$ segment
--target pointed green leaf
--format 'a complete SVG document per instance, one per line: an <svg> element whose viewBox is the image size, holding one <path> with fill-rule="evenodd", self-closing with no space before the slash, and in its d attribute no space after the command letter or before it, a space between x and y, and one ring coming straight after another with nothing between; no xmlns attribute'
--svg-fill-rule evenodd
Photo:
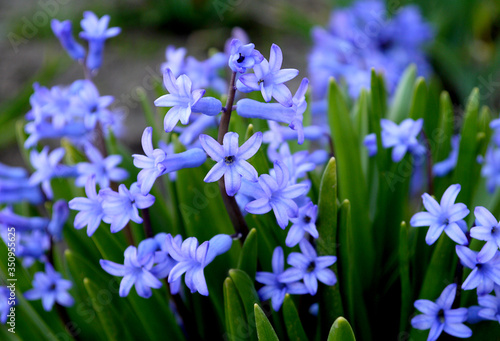
<svg viewBox="0 0 500 341"><path fill-rule="evenodd" d="M413 90L415 85L416 73L416 66L412 63L405 71L401 77L393 99L393 103L390 110L387 118L394 122L399 123L403 120L408 117L410 110L410 106Z"/></svg>
<svg viewBox="0 0 500 341"><path fill-rule="evenodd" d="M258 241L257 230L254 228L252 228L246 238L241 251L239 260L237 268L242 270L246 272L250 278L255 278L256 271L257 267L258 247Z"/></svg>
<svg viewBox="0 0 500 341"><path fill-rule="evenodd" d="M247 317L247 337L253 340L257 340L255 324L254 308L253 307L255 303L259 304L260 300L258 295L255 289L254 283L250 277L244 271L237 269L231 269L229 272L230 277L232 280L237 290Z"/></svg>
<svg viewBox="0 0 500 341"><path fill-rule="evenodd" d="M262 341L277 341L279 340L276 333L273 328L271 324L263 311L258 304L255 304L254 307L255 320L257 329L258 339Z"/></svg>
<svg viewBox="0 0 500 341"><path fill-rule="evenodd" d="M236 288L232 279L228 277L224 282L224 307L226 326L226 333L223 338L233 341L240 340L248 336L241 334L249 329L247 325L248 323L244 308Z"/></svg>
<svg viewBox="0 0 500 341"><path fill-rule="evenodd" d="M355 337L352 329L348 321L344 317L340 317L335 320L332 326L327 340L330 341L355 341Z"/></svg>
<svg viewBox="0 0 500 341"><path fill-rule="evenodd" d="M408 230L405 222L402 222L400 227L399 246L399 270L401 285L401 299L400 332L405 332L411 307L411 300L412 298L410 282L409 259Z"/></svg>
<svg viewBox="0 0 500 341"><path fill-rule="evenodd" d="M363 284L368 287L372 278L374 254L374 248L370 220L368 214L368 196L366 184L361 164L360 144L356 137L343 96L333 78L330 83L328 99L328 115L329 123L335 147L336 160L338 161L338 173L339 197L343 199L348 199L352 202L354 234L353 237L357 242L353 249L354 255L360 272L363 276Z"/></svg>
<svg viewBox="0 0 500 341"><path fill-rule="evenodd" d="M413 93L412 98L410 109L409 117L415 120L425 117L426 112L427 96L427 86L424 77L419 77L416 82ZM426 134L430 132L425 130ZM425 126L425 119L424 124Z"/></svg>
<svg viewBox="0 0 500 341"><path fill-rule="evenodd" d="M294 340L299 341L304 340L308 340L300 319L298 312L294 304L292 299L289 294L286 294L284 300L282 309L286 328L289 340Z"/></svg>

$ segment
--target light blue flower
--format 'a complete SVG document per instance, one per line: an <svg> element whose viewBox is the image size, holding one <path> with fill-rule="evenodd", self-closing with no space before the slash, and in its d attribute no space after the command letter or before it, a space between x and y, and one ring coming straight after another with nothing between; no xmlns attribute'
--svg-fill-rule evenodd
<svg viewBox="0 0 500 341"><path fill-rule="evenodd" d="M13 305L9 305L10 290L5 286L0 286L0 323L5 324L7 321L8 315L10 311L10 307Z"/></svg>
<svg viewBox="0 0 500 341"><path fill-rule="evenodd" d="M500 290L497 290L495 296L491 295L487 295L478 297L478 302L481 308L477 314L484 319L496 321L500 323Z"/></svg>
<svg viewBox="0 0 500 341"><path fill-rule="evenodd" d="M78 43L74 40L72 33L72 26L70 21L66 20L62 22L56 19L51 19L51 27L53 32L60 42L63 47L73 60L81 61L84 60L86 53L85 49Z"/></svg>
<svg viewBox="0 0 500 341"><path fill-rule="evenodd" d="M184 59L186 55L187 51L184 47L178 48L173 47L175 46L169 45L166 50L165 54L166 62L162 63L161 68L161 73L165 73L167 69L170 69L174 76L177 77L184 73L185 73L185 63Z"/></svg>
<svg viewBox="0 0 500 341"><path fill-rule="evenodd" d="M292 252L288 257L287 262L293 267L286 270L279 276L279 280L284 283L292 283L301 280L303 280L309 294L314 295L317 293L318 285L318 281L330 286L333 286L337 281L335 274L329 267L335 263L337 259L335 256L318 256L314 248L306 239L302 239L299 244L300 249L302 253Z"/></svg>
<svg viewBox="0 0 500 341"><path fill-rule="evenodd" d="M102 207L103 200L102 196L98 195L96 191L95 177L88 178L85 187L87 198L79 197L72 199L69 203L69 209L81 211L75 215L74 227L77 229L81 229L87 225L87 234L90 238L99 226L105 214Z"/></svg>
<svg viewBox="0 0 500 341"><path fill-rule="evenodd" d="M305 236L306 232L313 238L318 238L319 234L316 227L316 222L318 210L318 206L313 204L312 202L308 202L307 204L299 208L299 212L297 218L291 218L292 225L289 230L285 242L288 247L292 247L298 244Z"/></svg>
<svg viewBox="0 0 500 341"><path fill-rule="evenodd" d="M474 209L474 214L476 218L476 226L472 227L470 231L471 237L479 240L486 241L486 242L479 253L477 257L478 262L485 263L494 257L500 247L500 224L494 216L484 207L479 206Z"/></svg>
<svg viewBox="0 0 500 341"><path fill-rule="evenodd" d="M460 184L456 184L449 187L442 196L440 204L427 193L422 194L423 203L428 212L417 212L411 219L410 224L413 226L430 226L426 236L426 244L431 245L439 238L443 231L455 242L462 245L469 244L464 232L467 228L466 224L463 220L470 212L464 203L455 203L456 198L461 188Z"/></svg>
<svg viewBox="0 0 500 341"><path fill-rule="evenodd" d="M402 160L405 155L408 151L416 156L424 155L426 151L425 147L420 144L418 140L418 136L422 129L423 119L419 119L415 121L411 119L406 119L398 125L391 121L386 119L381 119L382 135L382 144L384 148L389 148L393 147L392 154L392 158L394 162L398 162Z"/></svg>
<svg viewBox="0 0 500 341"><path fill-rule="evenodd" d="M375 156L377 154L378 150L376 134L374 133L370 133L372 134L368 134L364 139L363 143L365 146L367 148L369 157Z"/></svg>
<svg viewBox="0 0 500 341"><path fill-rule="evenodd" d="M493 258L486 262L479 262L477 259L478 252L473 251L465 246L456 245L456 252L461 261L462 264L472 270L468 277L465 280L462 285L462 289L467 290L471 290L477 287L477 292L478 296L483 296L488 294L493 291L495 284L500 285L500 252L497 251Z"/></svg>
<svg viewBox="0 0 500 341"><path fill-rule="evenodd" d="M429 300L422 299L415 301L415 307L423 313L412 318L411 323L413 328L421 330L430 329L427 341L436 341L443 331L455 337L467 338L473 335L471 329L463 324L467 319L467 308L450 309L455 299L457 286L456 284L450 284L445 288L435 303Z"/></svg>
<svg viewBox="0 0 500 341"><path fill-rule="evenodd" d="M434 176L439 177L444 176L448 174L454 169L455 169L458 158L459 145L460 141L460 137L461 136L457 135L452 137L451 143L452 149L448 157L440 162L434 164L433 168L433 172Z"/></svg>
<svg viewBox="0 0 500 341"><path fill-rule="evenodd" d="M242 92L261 91L263 97L266 102L268 102L274 97L278 102L284 106L289 107L293 106L291 91L282 83L284 83L294 78L298 75L299 71L295 69L281 69L283 58L281 49L276 44L272 44L269 61L264 59L258 64L253 67L254 73L250 74L244 74L240 76L236 84L237 88Z"/></svg>
<svg viewBox="0 0 500 341"><path fill-rule="evenodd" d="M284 283L279 280L280 277L284 271L284 265L285 263L283 249L279 246L274 249L272 260L272 272L256 272L256 281L265 285L258 291L258 293L262 301L271 299L272 306L275 311L278 311L283 303L286 294L306 294L308 291L303 282Z"/></svg>
<svg viewBox="0 0 500 341"><path fill-rule="evenodd" d="M192 90L193 85L191 80L187 75L183 74L176 79L171 70L167 68L163 75L164 84L169 94L164 95L155 100L155 106L166 107L172 107L166 114L164 120L164 130L171 133L178 121L185 125L189 123L189 119L192 112L198 113L202 113L209 116L216 116L222 109L222 105L220 101L212 97L202 98L205 93L203 89Z"/></svg>
<svg viewBox="0 0 500 341"><path fill-rule="evenodd" d="M69 216L69 209L68 204L65 200L61 199L53 203L51 220L47 227L47 231L54 239L54 240L58 241L62 240L62 236L63 228Z"/></svg>
<svg viewBox="0 0 500 341"><path fill-rule="evenodd" d="M219 180L223 175L226 189L226 193L230 196L234 196L241 187L241 177L253 182L258 182L258 174L254 167L249 163L246 160L252 157L260 148L262 141L262 133L258 132L253 135L243 144L239 148L238 143L238 134L233 132L229 132L225 134L222 145L208 135L200 134L200 141L204 150L217 164L213 166L204 179L205 182L213 182Z"/></svg>
<svg viewBox="0 0 500 341"><path fill-rule="evenodd" d="M124 277L123 278L120 284L119 293L120 297L126 297L134 285L138 295L144 298L148 298L152 296L152 288L159 289L162 285L161 281L154 276L151 272L153 267L154 257L151 256L139 261L137 257L137 249L133 246L129 246L124 253L124 265L110 261L101 259L100 264L105 271L114 276Z"/></svg>
<svg viewBox="0 0 500 341"><path fill-rule="evenodd" d="M39 272L35 273L33 283L33 289L29 290L24 293L24 297L28 300L36 300L41 299L43 307L45 311L50 311L55 303L68 307L72 306L74 304L74 300L68 292L71 289L72 285L71 281L63 279L61 274L55 271L50 263L45 263L45 272Z"/></svg>
<svg viewBox="0 0 500 341"><path fill-rule="evenodd" d="M230 44L230 49L229 53L230 55L228 64L233 72L245 73L249 69L253 68L257 64L261 63L264 58L260 52L254 49L255 45L251 43L244 45L241 41L237 39L233 39Z"/></svg>
<svg viewBox="0 0 500 341"><path fill-rule="evenodd" d="M258 183L260 188L254 189L253 195L255 199L244 206L246 211L253 214L264 214L272 210L277 218L278 225L284 230L287 226L290 218L298 217L298 205L292 200L304 194L309 190L309 186L305 184L301 184L289 185L289 172L286 166L280 161L274 162L274 177L265 173L259 177Z"/></svg>
<svg viewBox="0 0 500 341"><path fill-rule="evenodd" d="M6 226L13 227L20 231L39 230L45 230L49 223L49 219L41 217L26 217L18 215L13 212L11 208L7 207L0 211L0 223Z"/></svg>
<svg viewBox="0 0 500 341"><path fill-rule="evenodd" d="M490 146L487 150L483 166L481 170L481 175L487 178L487 188L489 192L493 193L500 184L500 149Z"/></svg>

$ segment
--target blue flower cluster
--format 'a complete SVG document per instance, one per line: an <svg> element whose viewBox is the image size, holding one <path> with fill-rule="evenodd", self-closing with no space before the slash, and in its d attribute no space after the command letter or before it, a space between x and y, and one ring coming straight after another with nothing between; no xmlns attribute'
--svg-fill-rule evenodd
<svg viewBox="0 0 500 341"><path fill-rule="evenodd" d="M411 321L414 328L423 330L430 329L428 340L436 340L443 331L456 337L467 338L472 335L471 329L462 323L467 322L474 323L481 320L495 320L500 322L500 223L486 208L479 206L474 208L475 223L469 231L467 224L464 219L469 215L470 211L464 204L455 202L461 188L457 183L449 187L442 196L440 203L426 193L422 196L424 206L428 212L415 213L410 222L412 226L429 226L426 238L427 244L431 245L440 237L443 231L456 243L456 253L462 266L469 268L471 272L463 282L459 284L462 290L477 290L478 302L479 306L464 308L451 309L456 297L457 283L448 285L435 303L428 300L416 300L415 307L424 314L415 316ZM471 239L485 242L480 251L475 251L470 248ZM496 295L490 295L494 290Z"/></svg>
<svg viewBox="0 0 500 341"><path fill-rule="evenodd" d="M347 83L349 95L354 98L358 96L362 88L370 88L370 70L373 68L384 76L389 93L393 92L400 77L408 65L415 62L419 74L423 76L429 74L430 68L422 51L422 45L433 38L433 31L429 24L425 23L417 7L413 6L403 6L395 14L386 9L384 2L380 0L358 0L351 7L338 9L333 12L327 28L315 27L312 32L314 45L309 57L309 72L313 86L315 99L321 100L325 97L329 78L334 77Z"/></svg>

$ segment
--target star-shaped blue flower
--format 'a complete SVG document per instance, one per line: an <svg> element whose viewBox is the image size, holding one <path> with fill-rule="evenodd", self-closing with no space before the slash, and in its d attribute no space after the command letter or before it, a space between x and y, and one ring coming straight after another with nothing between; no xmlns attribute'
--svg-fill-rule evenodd
<svg viewBox="0 0 500 341"><path fill-rule="evenodd" d="M233 72L245 73L249 69L262 62L264 58L260 52L254 49L255 45L251 43L243 45L241 41L237 39L233 39L230 44L230 55L228 64Z"/></svg>
<svg viewBox="0 0 500 341"><path fill-rule="evenodd" d="M484 207L479 206L474 209L474 214L476 218L476 226L472 227L470 231L471 237L479 240L486 241L486 243L482 248L477 257L478 262L485 263L494 257L500 247L500 224L494 216Z"/></svg>
<svg viewBox="0 0 500 341"><path fill-rule="evenodd" d="M464 203L455 203L456 198L462 187L458 184L454 184L449 187L442 196L440 204L426 192L422 196L424 205L428 212L420 212L415 214L411 219L410 224L413 226L430 226L426 236L426 244L431 245L439 238L443 231L455 242L462 245L469 243L463 229L467 228L466 224L463 220L470 212Z"/></svg>
<svg viewBox="0 0 500 341"><path fill-rule="evenodd" d="M483 296L488 294L493 291L495 284L500 286L500 252L496 251L495 256L488 261L483 263L478 261L477 258L478 253L465 246L456 245L456 252L461 261L462 264L472 270L468 277L465 280L462 285L462 289L467 290L471 290L477 287L477 292L478 296Z"/></svg>
<svg viewBox="0 0 500 341"><path fill-rule="evenodd" d="M36 300L41 299L44 310L50 311L55 303L68 307L72 306L74 304L74 300L67 291L72 287L71 281L63 279L60 273L56 272L50 263L45 263L45 272L39 272L35 273L33 283L33 289L29 290L24 293L24 297L28 300Z"/></svg>
<svg viewBox="0 0 500 341"><path fill-rule="evenodd" d="M200 135L200 141L203 148L206 152L217 164L209 171L204 180L206 182L213 182L219 180L223 175L226 189L226 193L230 196L234 196L241 187L241 177L253 182L258 182L258 174L254 167L249 163L246 160L252 157L260 148L262 141L262 133L258 132L251 136L244 144L239 147L238 142L239 137L237 133L229 132L225 134L222 146L211 137L204 134Z"/></svg>
<svg viewBox="0 0 500 341"><path fill-rule="evenodd" d="M308 202L308 203L299 209L298 217L290 219L293 224L288 232L285 243L288 247L292 247L298 244L304 237L306 232L312 237L316 239L316 238L320 237L315 225L317 217L318 210L318 206L313 204L312 202Z"/></svg>
<svg viewBox="0 0 500 341"><path fill-rule="evenodd" d="M419 156L425 154L426 148L419 143L417 138L422 129L423 119L419 119L415 121L411 119L406 119L398 125L390 120L385 119L381 119L382 135L382 144L384 148L389 148L393 147L392 154L392 158L394 162L398 162L402 160L407 151L408 151L414 155Z"/></svg>
<svg viewBox="0 0 500 341"><path fill-rule="evenodd" d="M472 334L471 329L463 324L467 319L467 308L450 309L455 299L457 284L450 284L445 288L436 302L423 299L415 301L415 307L424 314L415 316L411 321L412 327L421 330L430 329L427 341L436 341L443 331L453 336L463 338L469 338Z"/></svg>
<svg viewBox="0 0 500 341"><path fill-rule="evenodd" d="M96 190L95 177L93 176L88 178L85 186L85 190L87 197L80 197L72 199L69 203L69 209L81 211L75 215L74 227L77 229L81 229L87 226L87 234L90 238L99 226L105 214L102 207L103 197L97 194Z"/></svg>
<svg viewBox="0 0 500 341"><path fill-rule="evenodd" d="M138 295L144 298L149 298L152 294L151 288L159 289L162 285L161 281L154 276L151 272L154 264L154 257L151 256L139 261L137 257L137 249L133 246L129 246L124 253L124 265L110 261L101 259L100 264L105 271L114 276L124 277L123 278L120 284L119 293L120 297L126 297L134 285Z"/></svg>

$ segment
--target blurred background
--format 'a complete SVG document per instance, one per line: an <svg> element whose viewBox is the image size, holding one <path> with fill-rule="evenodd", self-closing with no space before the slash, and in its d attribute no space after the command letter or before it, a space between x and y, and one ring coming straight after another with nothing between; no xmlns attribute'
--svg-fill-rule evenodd
<svg viewBox="0 0 500 341"><path fill-rule="evenodd" d="M260 51L267 57L272 43L278 44L284 52L284 66L300 69L300 79L307 75L307 58L312 45L311 28L315 26L327 26L333 8L348 6L352 1L314 0L273 1L253 0L175 0L164 1L142 0L89 1L63 0L0 0L0 160L11 165L21 164L15 138L15 122L28 111L33 81L48 86L70 83L83 76L81 67L69 58L50 29L50 19L72 20L74 32L78 32L83 11L90 10L101 16L108 13L111 17L110 26L120 26L123 33L107 42L103 66L94 80L102 95L115 96L115 105L126 113L129 132L124 140L133 149L138 149L141 133L146 125L136 91L139 86L145 89L151 102L157 97L151 86L154 79L161 79L160 66L165 60L165 50L168 45L187 48L188 54L201 60L206 59L211 49L222 50L234 27L238 26L244 29ZM387 0L388 16L394 14L398 8L412 3L418 5L424 17L433 26L435 37L425 48L433 69L435 81L449 92L458 113L473 87L480 88L482 103L490 106L495 114L500 108L500 2L496 0L465 0L417 1Z"/></svg>

